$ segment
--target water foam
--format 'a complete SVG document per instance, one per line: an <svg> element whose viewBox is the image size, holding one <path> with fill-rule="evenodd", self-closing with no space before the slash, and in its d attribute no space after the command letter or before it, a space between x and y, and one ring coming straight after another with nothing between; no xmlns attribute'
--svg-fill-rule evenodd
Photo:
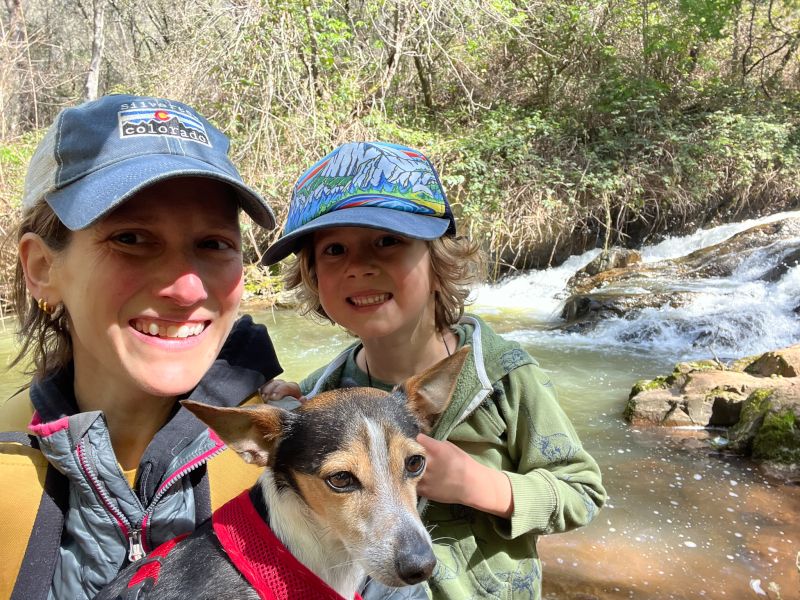
<svg viewBox="0 0 800 600"><path fill-rule="evenodd" d="M544 322L552 322L557 320L566 296L566 284L571 277L590 262L601 252L598 248L579 255L572 256L559 266L542 270L538 270L507 278L496 284L478 287L474 292L474 307L478 312L490 313L505 309L519 311L537 320Z"/></svg>
<svg viewBox="0 0 800 600"><path fill-rule="evenodd" d="M605 319L585 333L564 331L556 327L561 324L560 313L567 295L566 282L600 252L595 250L573 257L559 267L527 273L476 290L475 312L487 314L515 311L530 319L531 325L505 335L525 343L543 343L565 347L608 348L616 353L639 353L643 351L660 356L688 359L715 356L724 359L753 354L794 344L800 341L800 266L781 266L783 259L800 246L800 238L779 241L746 255L730 276L676 282L665 280L658 282L661 289L679 289L691 292L686 302L678 306L664 305L631 312L624 317ZM701 248L716 244L754 226L783 219L800 217L800 210L699 231L682 238L670 238L656 245L642 249L643 260L650 262L683 256ZM763 278L772 271L772 280Z"/></svg>
<svg viewBox="0 0 800 600"><path fill-rule="evenodd" d="M724 241L736 234L756 226L791 218L800 218L800 211L790 211L775 214L756 219L752 219L723 225L707 229L698 229L695 233L685 236L674 237L669 236L658 244L642 247L641 252L643 262L654 262L662 260L672 259L687 255L694 251L714 245Z"/></svg>

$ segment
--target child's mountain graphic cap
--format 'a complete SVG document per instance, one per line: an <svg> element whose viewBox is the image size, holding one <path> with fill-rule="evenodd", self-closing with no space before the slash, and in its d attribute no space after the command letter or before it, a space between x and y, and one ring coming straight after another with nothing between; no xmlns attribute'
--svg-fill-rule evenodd
<svg viewBox="0 0 800 600"><path fill-rule="evenodd" d="M267 265L276 263L302 247L305 236L319 229L337 227L364 227L384 230L411 238L430 240L456 233L455 222L437 173L430 161L419 151L399 145L382 142L353 142L340 146L306 171L298 180L294 187L285 226L280 238L268 248L262 260Z"/></svg>

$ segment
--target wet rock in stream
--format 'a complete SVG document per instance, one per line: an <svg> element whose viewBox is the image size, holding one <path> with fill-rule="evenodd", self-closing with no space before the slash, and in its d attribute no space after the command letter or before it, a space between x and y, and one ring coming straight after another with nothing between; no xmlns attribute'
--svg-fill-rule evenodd
<svg viewBox="0 0 800 600"><path fill-rule="evenodd" d="M702 447L740 454L764 462L765 468L787 480L800 482L800 344L740 360L730 365L713 360L677 364L672 374L651 380L642 380L633 386L624 413L625 420L636 426L687 427L721 429L725 434L718 439L710 438Z"/></svg>

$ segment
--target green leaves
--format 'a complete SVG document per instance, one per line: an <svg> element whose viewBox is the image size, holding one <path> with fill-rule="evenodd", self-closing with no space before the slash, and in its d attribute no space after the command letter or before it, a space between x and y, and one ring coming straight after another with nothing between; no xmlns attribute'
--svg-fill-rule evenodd
<svg viewBox="0 0 800 600"><path fill-rule="evenodd" d="M570 243L571 231L586 245L611 234L624 242L728 203L734 209L749 205L751 195L781 199L797 196L800 89L800 0L742 3L738 0L337 0L173 1L165 11L165 0L114 1L102 81L106 91L134 91L177 98L197 106L232 137L233 158L248 181L271 198L281 222L295 177L337 144L349 139L384 139L424 149L439 166L445 187L464 224L508 263L538 244L548 258L554 245ZM15 137L0 148L1 193L7 204L18 200L30 147L18 134L51 121L60 107L74 103L81 95L91 49L85 33L92 28L73 0L29 0L24 15L28 42L8 45L5 57L7 90L0 123ZM252 261L277 233L248 230L248 259Z"/></svg>

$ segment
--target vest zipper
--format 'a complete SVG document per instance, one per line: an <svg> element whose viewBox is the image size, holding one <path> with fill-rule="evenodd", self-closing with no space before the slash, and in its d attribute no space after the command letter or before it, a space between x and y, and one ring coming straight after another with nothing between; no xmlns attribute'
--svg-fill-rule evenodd
<svg viewBox="0 0 800 600"><path fill-rule="evenodd" d="M128 558L130 562L136 562L145 556L147 552L144 545L146 525L148 519L155 510L157 503L171 486L185 475L191 472L224 450L226 446L216 435L212 435L212 439L216 443L215 447L192 460L176 471L160 486L135 528L120 510L111 501L99 479L93 472L85 456L86 452L85 448L86 438L82 438L77 447L79 462L87 478L108 512L115 518L122 534L128 543Z"/></svg>
<svg viewBox="0 0 800 600"><path fill-rule="evenodd" d="M130 548L129 553L129 561L134 562L142 558L146 553L143 542L146 538L147 523L154 512L158 502L166 493L169 488L176 482L202 465L205 464L212 458L223 451L227 447L220 441L214 440L217 444L216 447L200 455L201 460L196 459L188 463L173 473L158 489L149 504L137 526L131 533L129 537ZM141 554L134 554L134 549L138 549ZM138 559L130 558L134 555L138 555Z"/></svg>
<svg viewBox="0 0 800 600"><path fill-rule="evenodd" d="M144 557L146 553L145 552L142 543L141 529L135 529L130 531L128 538L129 546L128 559L131 563L136 562Z"/></svg>
<svg viewBox="0 0 800 600"><path fill-rule="evenodd" d="M87 478L106 509L115 519L123 536L129 543L129 548L133 551L132 537L134 532L131 527L131 524L123 513L115 507L105 490L99 479L92 470L89 465L89 461L86 460L85 437L80 440L76 449L78 455L79 463ZM138 541L141 542L140 536Z"/></svg>
<svg viewBox="0 0 800 600"><path fill-rule="evenodd" d="M220 441L216 447L200 455L201 460L196 459L186 464L170 475L168 479L159 487L150 503L150 507L145 513L145 517L150 513L152 508L154 508L158 500L165 495L166 491L177 481L198 468L223 451L227 447Z"/></svg>

